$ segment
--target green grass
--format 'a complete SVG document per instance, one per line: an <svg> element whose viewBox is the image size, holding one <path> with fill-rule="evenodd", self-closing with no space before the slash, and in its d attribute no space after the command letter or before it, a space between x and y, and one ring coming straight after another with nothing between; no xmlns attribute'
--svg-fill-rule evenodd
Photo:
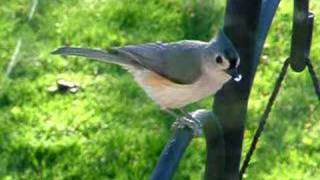
<svg viewBox="0 0 320 180"><path fill-rule="evenodd" d="M0 179L148 179L165 143L170 136L170 125L173 119L158 108L132 80L131 76L118 67L73 57L65 58L50 55L51 51L59 46L68 45L105 48L116 45L133 44L155 41L172 41L184 39L192 39L209 40L223 23L224 1L168 0L157 1L153 0L98 0L40 1L34 17L29 23L27 18L31 2L22 0L8 0L0 3L0 66L1 70L0 87ZM320 179L320 121L320 108L311 113L318 103L308 73L294 73L291 69L271 115L267 126L247 174L247 179ZM250 99L244 149L246 152L258 120L265 106L277 75L283 62L289 54L292 4L287 1L283 1L271 29L256 77ZM200 179L204 173L205 153L205 143L203 139L195 139L188 148L174 179ZM46 89L61 78L77 82L84 88L78 94L49 94ZM319 26L320 21L316 18L312 56L319 76L320 50ZM22 46L18 61L9 77L4 76L16 43L21 36ZM210 108L212 98L191 105L190 110L198 108ZM312 1L311 8L316 14L320 14L320 2Z"/></svg>

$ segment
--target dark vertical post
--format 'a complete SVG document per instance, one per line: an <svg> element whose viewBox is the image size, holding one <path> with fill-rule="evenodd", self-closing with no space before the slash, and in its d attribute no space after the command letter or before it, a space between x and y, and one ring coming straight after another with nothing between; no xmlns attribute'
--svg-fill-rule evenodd
<svg viewBox="0 0 320 180"><path fill-rule="evenodd" d="M240 163L243 137L244 128L244 124L246 116L248 98L256 67L253 67L254 62L255 38L258 23L258 19L260 14L261 0L252 0L249 4L247 0L228 0L227 3L225 19L224 31L234 44L235 48L237 49L241 59L240 71L243 77L240 83L238 83L231 81L215 96L214 111L220 122L224 133L225 147L225 158L224 177L220 179L228 179L232 180L239 179L239 167Z"/></svg>
<svg viewBox="0 0 320 180"><path fill-rule="evenodd" d="M311 44L313 23L313 14L309 12L309 0L295 0L294 3L294 16L293 27L291 44L290 63L291 67L294 71L299 72L303 71L306 65L306 61L309 57Z"/></svg>
<svg viewBox="0 0 320 180"><path fill-rule="evenodd" d="M233 43L239 54L241 59L240 70L243 78L239 83L232 81L224 86L224 88L216 94L213 110L217 116L222 128L224 134L225 152L218 155L212 154L211 161L207 161L207 166L212 166L212 169L207 168L206 179L212 179L213 176L217 179L239 179L239 170L245 121L247 110L248 99L256 70L266 35L271 23L277 6L278 6L279 0L253 0L249 2L246 0L228 0L227 2L225 18L224 31ZM218 172L220 169L214 169L220 165L211 165L218 162L225 162L219 166L221 167L222 165L224 173ZM217 178L216 174L222 174Z"/></svg>

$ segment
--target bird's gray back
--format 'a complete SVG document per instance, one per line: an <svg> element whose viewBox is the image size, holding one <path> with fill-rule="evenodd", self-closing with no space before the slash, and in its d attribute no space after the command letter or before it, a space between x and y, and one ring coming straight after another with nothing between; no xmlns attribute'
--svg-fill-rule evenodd
<svg viewBox="0 0 320 180"><path fill-rule="evenodd" d="M130 45L119 48L114 48L121 54L126 54L130 56L142 66L157 73L174 82L182 84L189 84L194 82L198 79L201 74L201 60L208 44L204 42L198 41L178 41L180 42L168 43L149 43L141 45Z"/></svg>

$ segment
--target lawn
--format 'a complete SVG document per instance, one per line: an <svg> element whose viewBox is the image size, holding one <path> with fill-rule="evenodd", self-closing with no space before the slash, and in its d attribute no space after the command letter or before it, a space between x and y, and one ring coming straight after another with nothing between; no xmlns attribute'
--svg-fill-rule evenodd
<svg viewBox="0 0 320 180"><path fill-rule="evenodd" d="M173 41L185 39L210 40L223 23L225 1L219 0L211 1L193 0L72 0L64 1L60 0L40 1L31 20L27 19L31 8L31 1L19 0L2 1L0 8L0 145L0 179L147 179L156 163L163 147L170 136L170 128L173 118L160 110L133 81L132 77L119 67L87 60L83 58L53 56L49 53L55 48L65 45L106 48L113 46L158 41ZM308 72L296 73L289 69L289 74L285 81L255 155L246 175L247 179L279 179L283 180L320 179L320 110ZM244 153L248 148L251 138L271 92L277 75L290 50L291 22L293 5L291 1L282 1L267 39L250 98L244 145ZM203 176L205 159L205 140L200 138L193 141L187 150L174 179L199 179ZM82 87L78 93L49 93L48 88L56 83L60 78L78 83ZM320 76L320 36L320 20L316 18L313 45L311 54L316 70ZM211 108L212 97L188 106L189 111L201 108ZM311 1L311 9L320 16L320 1ZM15 63L11 61L16 45L20 39L21 47Z"/></svg>

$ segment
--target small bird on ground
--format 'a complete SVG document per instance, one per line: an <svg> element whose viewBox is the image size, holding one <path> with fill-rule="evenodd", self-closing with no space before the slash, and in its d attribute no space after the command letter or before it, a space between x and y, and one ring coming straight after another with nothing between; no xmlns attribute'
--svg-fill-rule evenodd
<svg viewBox="0 0 320 180"><path fill-rule="evenodd" d="M216 40L208 42L186 40L168 43L149 43L138 45L129 45L122 47L114 47L106 51L95 49L68 47L59 48L51 53L54 54L80 56L105 62L119 65L128 70L134 77L136 81L145 91L150 98L158 104L161 108L177 118L180 117L172 109L178 109L192 121L196 121L187 113L182 108L182 107L216 93L226 83L231 79L237 81L241 81L241 76L237 70L240 63L240 59L238 54L233 45L223 31L220 31ZM192 127L193 122L188 124Z"/></svg>

